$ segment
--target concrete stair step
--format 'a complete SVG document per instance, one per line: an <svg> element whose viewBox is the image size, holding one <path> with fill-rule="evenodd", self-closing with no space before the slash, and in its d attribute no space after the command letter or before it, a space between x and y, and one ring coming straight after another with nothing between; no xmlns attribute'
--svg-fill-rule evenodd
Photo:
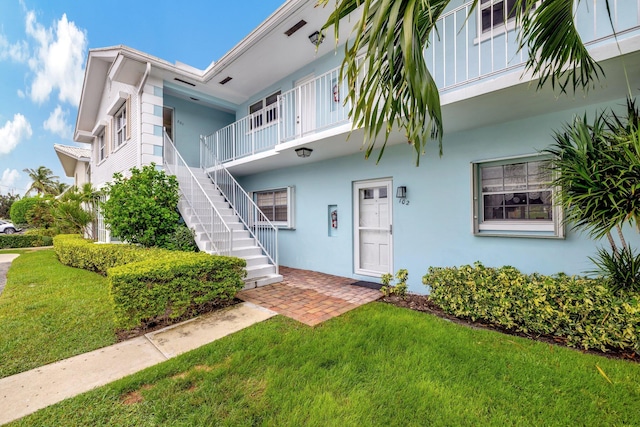
<svg viewBox="0 0 640 427"><path fill-rule="evenodd" d="M274 273L263 277L249 279L245 279L245 286L243 289L247 290L248 289L253 289L259 287L282 282L283 279L282 275Z"/></svg>

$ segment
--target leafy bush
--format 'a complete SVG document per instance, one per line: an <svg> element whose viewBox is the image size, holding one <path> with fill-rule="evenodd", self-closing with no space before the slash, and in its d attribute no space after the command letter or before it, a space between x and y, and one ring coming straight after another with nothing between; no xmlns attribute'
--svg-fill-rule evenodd
<svg viewBox="0 0 640 427"><path fill-rule="evenodd" d="M48 229L55 227L55 219L53 215L53 210L57 202L53 196L47 195L45 196L35 198L35 202L26 213L26 219L29 226Z"/></svg>
<svg viewBox="0 0 640 427"><path fill-rule="evenodd" d="M101 206L105 221L109 225L111 232L126 241L135 244L140 244L146 247L164 247L173 235L178 224L179 216L177 210L177 205L179 200L178 183L176 177L167 175L153 164L145 166L140 170L136 168L131 168L131 177L126 178L120 173L114 174L113 181L106 186L108 198Z"/></svg>
<svg viewBox="0 0 640 427"><path fill-rule="evenodd" d="M130 329L138 326L160 321L189 317L197 314L199 309L233 299L235 295L244 285L243 281L245 261L239 258L215 256L204 253L166 252L161 257L112 268L107 272L114 304L117 328Z"/></svg>
<svg viewBox="0 0 640 427"><path fill-rule="evenodd" d="M616 252L610 253L603 248L599 248L597 257L589 259L598 267L594 272L604 274L607 285L616 293L626 290L640 292L640 254L635 254L630 246L624 246Z"/></svg>
<svg viewBox="0 0 640 427"><path fill-rule="evenodd" d="M0 249L13 248L24 248L44 246L52 246L52 238L47 236L35 235L26 235L14 234L12 235L0 235Z"/></svg>
<svg viewBox="0 0 640 427"><path fill-rule="evenodd" d="M27 214L31 208L37 204L39 199L38 197L27 197L13 202L10 209L10 213L11 221L17 226L23 226L27 224Z"/></svg>
<svg viewBox="0 0 640 427"><path fill-rule="evenodd" d="M198 250L197 246L195 242L195 234L193 230L183 224L178 226L172 235L168 238L166 243L164 247L165 249L182 251L189 252L197 252Z"/></svg>
<svg viewBox="0 0 640 427"><path fill-rule="evenodd" d="M56 228L47 228L49 229L41 228L31 228L26 230L25 230L23 234L26 235L38 235L42 236L53 237L59 234L58 229Z"/></svg>
<svg viewBox="0 0 640 427"><path fill-rule="evenodd" d="M392 284L394 276L389 273L385 274L381 276L381 281L383 285L381 292L386 296L394 294L404 299L406 296L408 287L406 283L408 276L408 271L405 269L401 269L396 272L395 278L398 279L398 283L394 287Z"/></svg>
<svg viewBox="0 0 640 427"><path fill-rule="evenodd" d="M431 287L431 299L447 313L474 321L481 320L511 330L534 335L544 335L560 337L570 346L606 351L612 349L640 353L640 295L630 293L618 295L597 280L559 274L554 276L525 275L512 267L488 268L476 262L473 267L468 265L457 268L430 268L428 274L423 277L423 283Z"/></svg>

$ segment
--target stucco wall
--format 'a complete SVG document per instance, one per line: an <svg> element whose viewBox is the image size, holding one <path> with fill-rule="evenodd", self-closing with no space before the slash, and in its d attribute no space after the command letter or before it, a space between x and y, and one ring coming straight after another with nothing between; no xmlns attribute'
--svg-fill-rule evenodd
<svg viewBox="0 0 640 427"><path fill-rule="evenodd" d="M584 114L584 109L535 117L469 131L444 135L444 157L438 158L436 143L431 146L421 160L420 167L415 167L413 148L403 144L387 148L380 164L376 166L374 160L365 161L362 154L313 163L301 158L299 166L239 178L246 191L295 185L295 230L281 230L279 234L280 261L282 265L371 280L376 280L353 274L353 183L362 180L391 177L394 190L401 185L407 186L408 205L399 204L394 193L393 220L394 270L406 267L410 272L410 291L426 292L420 280L430 266L452 266L480 261L490 266L512 265L526 272L580 274L593 268L587 257L595 255L596 247L607 242L594 242L584 235L567 229L566 239L552 239L474 236L472 232L471 162L502 157L532 154L552 143L553 130L558 129L575 114ZM329 237L327 227L327 205L339 205L339 228L335 237ZM628 237L632 244L640 245L637 231L628 231ZM343 143L360 144L352 139ZM612 105L621 105L625 101L619 100Z"/></svg>
<svg viewBox="0 0 640 427"><path fill-rule="evenodd" d="M167 95L164 95L164 102L165 106L174 108L174 142L178 150L184 159L190 166L195 167L200 165L200 135L209 135L235 121L235 116L234 114L210 108Z"/></svg>

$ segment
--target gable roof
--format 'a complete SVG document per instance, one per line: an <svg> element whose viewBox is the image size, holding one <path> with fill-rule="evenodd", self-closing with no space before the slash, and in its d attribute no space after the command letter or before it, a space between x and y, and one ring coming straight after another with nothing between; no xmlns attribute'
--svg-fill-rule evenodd
<svg viewBox="0 0 640 427"><path fill-rule="evenodd" d="M58 144L54 144L54 149L62 165L67 177L74 177L77 162L89 163L91 156L91 150L74 146L70 146Z"/></svg>
<svg viewBox="0 0 640 427"><path fill-rule="evenodd" d="M103 96L106 80L115 80L136 87L143 83L147 74L163 80L165 91L175 96L182 96L186 99L196 99L208 106L231 112L260 91L276 83L288 75L309 65L322 56L336 51L336 40L332 28L326 31L324 43L316 48L309 40L309 35L321 28L332 11L332 6L316 7L317 0L287 0L271 15L221 58L202 70L177 62L175 64L123 45L89 50L74 137L74 141L91 143L100 103ZM338 39L342 43L348 39L351 32L351 25L342 25ZM301 21L307 22L302 29L294 34L288 34L288 30ZM362 12L356 10L348 19L353 19ZM205 46L202 54L206 54Z"/></svg>

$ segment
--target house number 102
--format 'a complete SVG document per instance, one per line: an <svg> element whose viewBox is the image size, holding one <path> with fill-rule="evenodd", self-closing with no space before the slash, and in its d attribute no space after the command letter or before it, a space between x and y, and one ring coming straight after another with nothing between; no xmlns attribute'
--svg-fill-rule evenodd
<svg viewBox="0 0 640 427"><path fill-rule="evenodd" d="M410 203L410 201L406 199L403 198L399 200L399 204L400 203L404 205L409 205Z"/></svg>

